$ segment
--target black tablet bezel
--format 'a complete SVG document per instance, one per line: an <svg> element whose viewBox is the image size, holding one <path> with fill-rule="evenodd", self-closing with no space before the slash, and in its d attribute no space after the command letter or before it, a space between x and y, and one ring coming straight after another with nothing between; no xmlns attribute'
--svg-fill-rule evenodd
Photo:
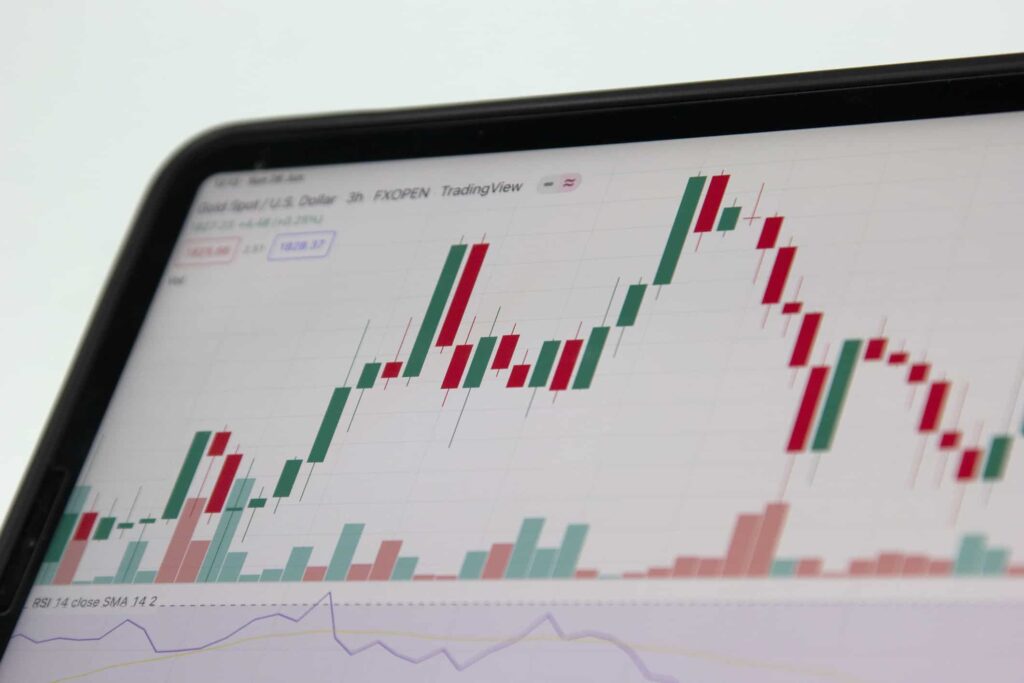
<svg viewBox="0 0 1024 683"><path fill-rule="evenodd" d="M87 454L163 272L196 190L205 178L216 172L403 158L454 155L679 138L1024 110L1024 54L980 58L488 103L259 122L223 127L201 136L177 152L155 178L140 207L7 518L0 545L0 643L7 644L58 517Z"/></svg>

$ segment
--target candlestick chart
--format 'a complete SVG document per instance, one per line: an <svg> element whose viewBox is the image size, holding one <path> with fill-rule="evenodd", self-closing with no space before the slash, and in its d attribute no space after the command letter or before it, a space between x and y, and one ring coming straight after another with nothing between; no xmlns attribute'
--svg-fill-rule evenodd
<svg viewBox="0 0 1024 683"><path fill-rule="evenodd" d="M278 188L227 182L203 188L196 206L261 206L268 213L229 219L193 212L88 461L61 515L0 674L27 680L137 680L140 672L204 679L215 662L237 678L347 675L377 680L898 681L1013 680L1024 561L1019 532L1019 441L1024 431L1024 307L1013 279L1024 240L1014 226L1024 166L1008 144L977 143L981 124L922 122L904 143L886 127L745 137L482 156L475 166L535 195L430 194L433 187L485 186L459 159L308 171L310 197L357 189L361 202L273 214ZM1024 129L1008 118L986 123L1024 150ZM550 188L562 176L574 178L565 193Z"/></svg>
<svg viewBox="0 0 1024 683"><path fill-rule="evenodd" d="M231 431L195 432L161 516L127 520L83 510L90 490L77 488L46 557L39 583L68 584L75 582L79 563L89 543L110 542L113 529L142 529L161 520L176 523L174 535L155 569L141 569L148 546L146 539L128 542L116 572L90 578L101 584L215 582L594 579L602 575L600 568L578 566L589 524L569 523L558 547L538 547L544 518L524 518L516 538L492 543L488 548L467 550L462 565L447 572L418 572L419 557L402 554L403 540L381 541L372 562L353 562L364 526L358 522L344 524L328 564L310 564L314 547L295 546L281 567L265 568L256 574L245 570L246 553L230 550L243 516L297 495L303 467L311 477L314 465L324 462L343 418L354 417L364 393L420 377L432 349L451 349L439 388L447 401L450 392L461 392L464 403L486 383L514 391L554 393L587 390L599 379L599 367L613 332L620 338L634 326L654 288L671 287L684 248L715 232L726 238L738 228L742 206L722 206L731 176L724 173L709 177L698 175L685 180L678 207L653 277L628 284L617 311L582 335L582 325L574 338L541 340L536 356L515 361L521 334L482 335L469 342L478 321L469 324L464 344L457 339L490 246L487 242L451 244L406 357L400 344L394 359L364 362L353 385L333 389L306 459L286 459L269 496L254 496L255 479L239 476L243 453L226 454ZM768 260L767 277L753 279L766 314L773 310L799 322L790 354L782 361L795 370L806 370L804 391L796 407L785 449L792 454L829 451L841 426L844 405L859 364L878 364L891 370L894 388L902 384L922 387L927 399L906 427L927 437L933 450L957 452L958 462L952 475L959 485L1003 479L1014 439L1013 433L991 433L987 445L963 444L964 433L954 425L941 427L953 383L931 377L936 370L907 349L891 350L886 336L838 340L839 354L831 361L812 363L825 312L800 299L790 283L798 269L799 245L784 243L784 216L761 218L755 248L759 267ZM899 551L882 551L869 558L851 558L844 571L824 571L821 557L776 557L788 511L786 502L771 501L764 510L739 514L723 557L677 556L665 564L620 573L626 579L762 576L1024 576L1024 565L1011 564L1008 548L991 544L982 533L964 534L954 552L944 558ZM204 458L221 461L217 477L207 497L187 497ZM219 515L216 533L210 540L192 540L202 515Z"/></svg>

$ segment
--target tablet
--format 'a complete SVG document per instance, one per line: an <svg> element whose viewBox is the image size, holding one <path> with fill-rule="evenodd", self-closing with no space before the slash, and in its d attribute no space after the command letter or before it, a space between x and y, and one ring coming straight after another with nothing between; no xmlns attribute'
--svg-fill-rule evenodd
<svg viewBox="0 0 1024 683"><path fill-rule="evenodd" d="M1024 657L1024 288L1020 287L1024 234L1024 59L1008 57L476 105L246 124L213 131L183 148L157 177L142 206L11 513L3 540L1 681L508 681L791 682L1020 681Z"/></svg>

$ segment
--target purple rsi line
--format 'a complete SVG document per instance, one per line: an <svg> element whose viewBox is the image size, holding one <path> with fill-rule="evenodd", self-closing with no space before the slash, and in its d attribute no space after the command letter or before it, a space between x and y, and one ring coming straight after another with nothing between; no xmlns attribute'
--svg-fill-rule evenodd
<svg viewBox="0 0 1024 683"><path fill-rule="evenodd" d="M545 624L549 625L561 641L572 641L591 639L602 641L618 649L627 657L642 676L653 683L680 683L675 677L651 671L636 651L623 641L609 634L593 630L566 632L552 613L546 613L535 620L518 634L488 647L460 662L447 648L442 647L420 656L403 654L382 640L374 640L359 647L349 647L338 636L332 592L328 592L307 609L295 617L277 612L253 618L227 634L202 645L179 648L159 648L145 627L131 619L125 619L100 635L87 637L59 636L37 639L20 632L13 634L11 638L21 638L36 645L59 641L70 642L95 642L103 640L125 626L131 626L142 632L154 654L169 654L195 652L223 643L258 622L280 618L292 623L300 623L318 607L325 603L329 609L333 641L349 656L355 656L374 648L379 648L396 658L411 664L420 664L437 657L445 658L456 672L461 672L491 656L512 647L525 639Z"/></svg>

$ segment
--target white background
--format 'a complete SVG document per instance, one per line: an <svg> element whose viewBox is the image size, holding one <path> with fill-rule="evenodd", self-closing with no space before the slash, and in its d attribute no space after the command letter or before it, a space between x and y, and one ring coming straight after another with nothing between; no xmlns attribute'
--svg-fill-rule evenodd
<svg viewBox="0 0 1024 683"><path fill-rule="evenodd" d="M0 512L7 507L144 187L160 163L185 139L212 125L238 119L576 91L998 53L1024 50L1024 4L991 0L962 3L868 1L837 4L812 0L760 3L702 1L556 2L550 0L344 3L185 1L174 2L7 3L0 13L0 313Z"/></svg>

